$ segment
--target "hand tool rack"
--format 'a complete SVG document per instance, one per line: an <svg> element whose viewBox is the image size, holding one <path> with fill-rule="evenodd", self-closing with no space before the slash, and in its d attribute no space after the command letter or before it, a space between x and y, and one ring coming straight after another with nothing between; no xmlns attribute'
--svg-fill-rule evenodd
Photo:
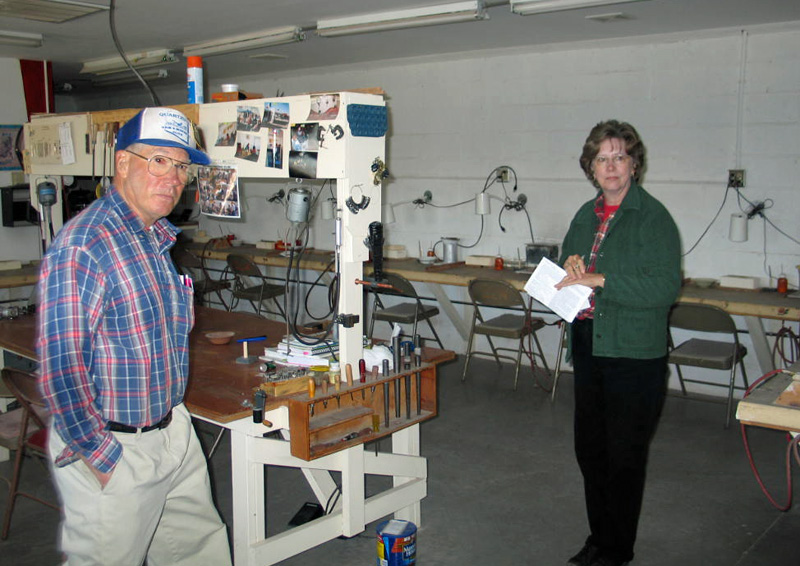
<svg viewBox="0 0 800 566"><path fill-rule="evenodd" d="M351 387L344 381L337 392L332 384L324 395L318 386L314 397L309 397L307 392L281 398L268 399L267 406L288 405L291 455L306 460L312 460L357 445L385 437L412 425L433 418L437 413L436 368L433 363L423 363L419 366L384 376L379 374L374 381L369 374L366 382L354 381Z"/></svg>

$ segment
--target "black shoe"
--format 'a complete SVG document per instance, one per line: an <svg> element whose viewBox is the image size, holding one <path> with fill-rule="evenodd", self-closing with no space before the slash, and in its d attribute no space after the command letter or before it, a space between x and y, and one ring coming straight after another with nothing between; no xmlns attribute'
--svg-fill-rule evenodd
<svg viewBox="0 0 800 566"><path fill-rule="evenodd" d="M568 560L568 565L581 566L592 566L597 558L600 550L600 548L593 544L587 542L579 552Z"/></svg>

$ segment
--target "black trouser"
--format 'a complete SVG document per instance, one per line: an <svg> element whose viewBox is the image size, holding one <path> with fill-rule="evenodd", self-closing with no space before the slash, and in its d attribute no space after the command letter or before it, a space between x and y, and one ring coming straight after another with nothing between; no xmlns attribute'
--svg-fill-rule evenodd
<svg viewBox="0 0 800 566"><path fill-rule="evenodd" d="M592 355L592 320L586 320L573 323L572 359L575 378L575 452L583 475L587 512L591 534L588 541L602 549L608 556L621 560L632 560L643 494L649 445L657 424L666 393L667 358L645 359L596 357Z"/></svg>

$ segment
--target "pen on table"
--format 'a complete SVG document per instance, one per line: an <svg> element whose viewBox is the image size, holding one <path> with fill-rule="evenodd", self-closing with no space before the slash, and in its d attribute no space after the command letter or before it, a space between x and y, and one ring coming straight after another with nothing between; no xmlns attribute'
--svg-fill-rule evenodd
<svg viewBox="0 0 800 566"><path fill-rule="evenodd" d="M249 342L254 342L259 341L266 340L267 336L266 335L262 335L260 336L249 337L238 339L237 341L238 343Z"/></svg>

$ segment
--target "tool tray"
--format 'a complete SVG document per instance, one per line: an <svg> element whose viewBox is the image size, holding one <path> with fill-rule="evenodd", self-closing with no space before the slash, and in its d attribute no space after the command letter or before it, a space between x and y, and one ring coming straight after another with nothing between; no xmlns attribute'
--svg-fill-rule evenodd
<svg viewBox="0 0 800 566"><path fill-rule="evenodd" d="M317 384L315 396L311 399L306 392L292 395L285 400L289 410L290 440L290 449L293 456L306 460L312 460L357 445L384 437L410 426L434 417L437 413L436 366L431 363L423 363L419 366L373 379L368 372L367 382L354 381L352 387L343 381L338 392L331 384L327 393L322 393L322 388ZM389 417L387 427L384 400L384 385L388 385ZM396 396L396 383L400 384L400 396ZM417 382L419 386L419 411L417 405ZM407 411L406 398L410 399L410 411ZM406 390L408 381L411 387Z"/></svg>

